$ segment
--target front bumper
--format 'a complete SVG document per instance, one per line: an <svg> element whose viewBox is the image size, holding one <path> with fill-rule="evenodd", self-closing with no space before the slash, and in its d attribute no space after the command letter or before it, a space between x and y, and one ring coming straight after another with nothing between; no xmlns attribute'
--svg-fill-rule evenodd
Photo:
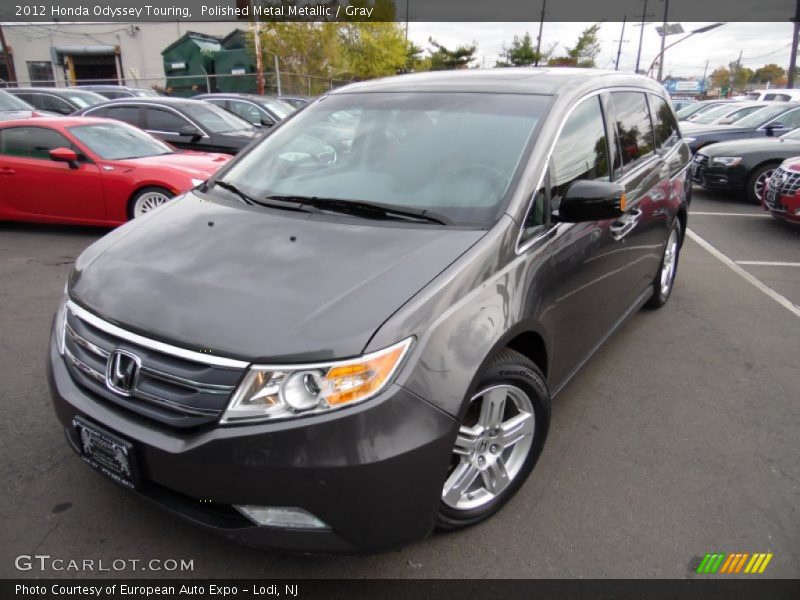
<svg viewBox="0 0 800 600"><path fill-rule="evenodd" d="M746 184L746 178L744 170L737 167L730 167L713 164L698 164L697 161L693 161L691 166L692 180L695 183L709 189L726 190L743 190Z"/></svg>
<svg viewBox="0 0 800 600"><path fill-rule="evenodd" d="M453 418L402 387L393 385L373 400L342 411L281 422L206 428L188 431L162 425L115 406L92 395L73 381L51 338L48 375L54 409L74 449L79 447L72 421L77 415L132 443L140 476L138 492L161 506L201 526L242 543L265 548L314 552L375 552L399 547L428 535L434 526L443 484L458 426ZM330 530L292 529L257 526L234 509L232 505L258 505L280 507L301 507L329 525Z"/></svg>
<svg viewBox="0 0 800 600"><path fill-rule="evenodd" d="M772 202L768 200L766 196L762 199L762 206L765 210L770 212L772 216L778 219L793 223L800 223L800 195L795 195L789 196L785 195L779 196Z"/></svg>

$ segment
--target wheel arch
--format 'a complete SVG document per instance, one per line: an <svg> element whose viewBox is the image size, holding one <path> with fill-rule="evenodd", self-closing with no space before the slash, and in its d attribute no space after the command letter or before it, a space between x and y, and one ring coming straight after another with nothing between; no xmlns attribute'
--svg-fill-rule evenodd
<svg viewBox="0 0 800 600"><path fill-rule="evenodd" d="M502 336L495 343L486 354L469 385L468 392L461 406L457 416L459 420L463 419L468 402L477 389L479 381L488 366L500 352L509 348L518 352L533 362L541 371L545 379L549 384L549 377L551 356L550 345L542 327L538 323L527 321L522 322L511 328Z"/></svg>

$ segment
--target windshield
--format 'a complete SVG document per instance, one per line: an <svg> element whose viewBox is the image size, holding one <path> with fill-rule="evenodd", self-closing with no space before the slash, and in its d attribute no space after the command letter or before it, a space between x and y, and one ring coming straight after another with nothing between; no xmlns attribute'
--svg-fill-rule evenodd
<svg viewBox="0 0 800 600"><path fill-rule="evenodd" d="M791 140L800 141L800 127L791 131L780 136L781 139L786 139Z"/></svg>
<svg viewBox="0 0 800 600"><path fill-rule="evenodd" d="M202 101L193 101L181 106L183 111L198 122L205 128L213 133L220 133L220 134L243 130L252 131L254 127L250 123L231 113L213 104Z"/></svg>
<svg viewBox="0 0 800 600"><path fill-rule="evenodd" d="M474 93L369 93L365 94L333 94L308 108L268 136L227 173L224 179L258 199L274 195L330 198L392 205L415 211L427 210L445 217L454 224L484 227L493 222L533 131L549 100L548 96Z"/></svg>
<svg viewBox="0 0 800 600"><path fill-rule="evenodd" d="M710 124L723 117L728 117L734 122L762 108L760 105L740 107L735 104L723 104L703 112L695 118L691 118L691 122L701 124Z"/></svg>
<svg viewBox="0 0 800 600"><path fill-rule="evenodd" d="M6 112L7 111L30 111L34 108L20 99L0 89L0 111Z"/></svg>
<svg viewBox="0 0 800 600"><path fill-rule="evenodd" d="M707 110L713 106L717 106L714 104L708 104L699 102L694 104L687 106L681 109L676 112L676 116L680 119L685 119L690 116L705 110Z"/></svg>
<svg viewBox="0 0 800 600"><path fill-rule="evenodd" d="M782 105L780 106L770 106L756 112L741 119L737 122L737 126L742 127L747 127L756 128L787 111L787 106Z"/></svg>
<svg viewBox="0 0 800 600"><path fill-rule="evenodd" d="M71 127L69 129L73 136L85 145L95 154L106 160L115 160L162 155L173 153L173 148L143 131L134 127L119 123L112 123L108 122Z"/></svg>
<svg viewBox="0 0 800 600"><path fill-rule="evenodd" d="M259 98L257 101L273 113L278 116L278 118L282 120L294 112L295 112L296 108L285 102L270 98Z"/></svg>
<svg viewBox="0 0 800 600"><path fill-rule="evenodd" d="M104 102L108 99L103 96L94 92L82 91L75 91L67 90L62 93L75 105L83 108Z"/></svg>

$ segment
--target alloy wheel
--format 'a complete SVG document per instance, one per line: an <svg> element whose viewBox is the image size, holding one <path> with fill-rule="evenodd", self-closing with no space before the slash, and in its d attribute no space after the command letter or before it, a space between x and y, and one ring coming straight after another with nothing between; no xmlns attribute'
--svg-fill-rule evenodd
<svg viewBox="0 0 800 600"><path fill-rule="evenodd" d="M771 178L775 171L774 167L765 171L758 176L754 183L754 191L755 195L758 200L762 200L768 182Z"/></svg>
<svg viewBox="0 0 800 600"><path fill-rule="evenodd" d="M135 218L139 217L162 205L168 201L169 197L164 193L156 191L152 191L143 194L136 199L133 212Z"/></svg>
<svg viewBox="0 0 800 600"><path fill-rule="evenodd" d="M660 277L660 290L662 297L668 296L673 284L676 266L678 249L678 237L677 230L673 228L668 239L664 254Z"/></svg>
<svg viewBox="0 0 800 600"><path fill-rule="evenodd" d="M495 385L478 392L471 400L464 422L459 431L453 452L452 467L443 487L442 501L453 509L468 510L479 508L491 502L507 488L520 472L532 445L535 428L535 415L532 402L527 393L514 385Z"/></svg>

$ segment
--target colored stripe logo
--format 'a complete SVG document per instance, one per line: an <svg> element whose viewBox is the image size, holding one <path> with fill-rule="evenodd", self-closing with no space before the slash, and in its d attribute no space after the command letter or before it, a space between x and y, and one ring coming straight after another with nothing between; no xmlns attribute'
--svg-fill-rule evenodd
<svg viewBox="0 0 800 600"><path fill-rule="evenodd" d="M764 573L774 553L731 553L715 552L717 553L706 553L696 570L696 574L759 574Z"/></svg>

